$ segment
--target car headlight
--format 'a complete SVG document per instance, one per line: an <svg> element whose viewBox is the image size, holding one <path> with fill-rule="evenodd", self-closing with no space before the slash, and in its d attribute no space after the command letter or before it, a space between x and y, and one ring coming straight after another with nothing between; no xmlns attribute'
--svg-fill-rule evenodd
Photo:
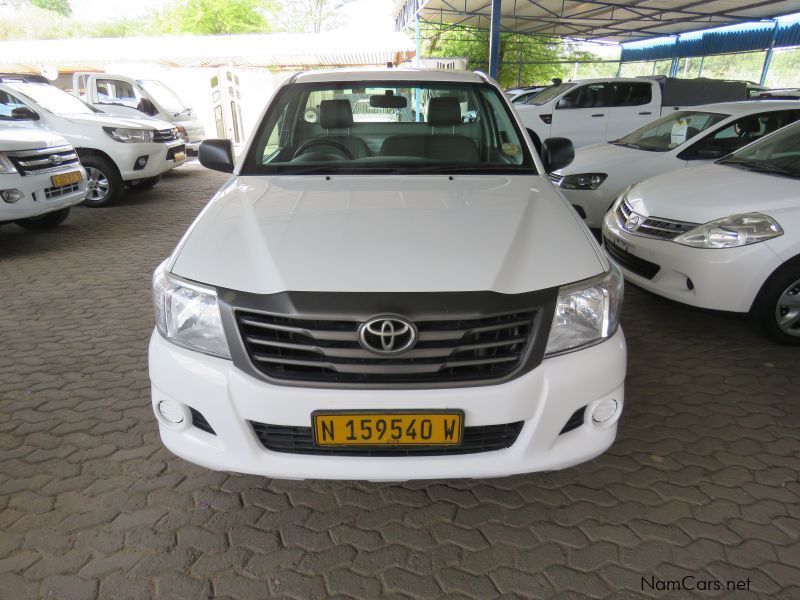
<svg viewBox="0 0 800 600"><path fill-rule="evenodd" d="M128 143L135 143L152 142L154 138L154 130L144 129L103 127L104 131L112 138L119 142Z"/></svg>
<svg viewBox="0 0 800 600"><path fill-rule="evenodd" d="M222 324L216 291L212 288L177 278L166 272L166 261L155 270L153 277L153 297L157 329L165 338L181 346L223 358L230 358L230 353Z"/></svg>
<svg viewBox="0 0 800 600"><path fill-rule="evenodd" d="M580 190L595 190L604 182L608 175L604 173L586 173L584 174L577 174L565 176L560 183L560 187L563 189Z"/></svg>
<svg viewBox="0 0 800 600"><path fill-rule="evenodd" d="M612 264L610 271L598 277L560 288L559 295L546 349L546 355L552 355L575 350L601 341L614 335L619 325L619 314L622 302L624 283L620 270Z"/></svg>
<svg viewBox="0 0 800 600"><path fill-rule="evenodd" d="M181 125L176 125L176 128L178 132L180 138L185 142L189 142L189 138L187 130Z"/></svg>
<svg viewBox="0 0 800 600"><path fill-rule="evenodd" d="M753 244L779 236L783 234L783 230L777 222L768 216L760 213L739 214L733 215L701 225L674 238L675 242L692 247L709 249L738 247Z"/></svg>
<svg viewBox="0 0 800 600"><path fill-rule="evenodd" d="M17 170L15 166L5 153L0 152L0 173L5 174L17 173Z"/></svg>

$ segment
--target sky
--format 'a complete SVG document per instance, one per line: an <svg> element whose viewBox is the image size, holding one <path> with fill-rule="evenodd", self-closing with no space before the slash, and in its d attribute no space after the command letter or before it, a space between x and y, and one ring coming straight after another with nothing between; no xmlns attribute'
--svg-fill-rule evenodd
<svg viewBox="0 0 800 600"><path fill-rule="evenodd" d="M70 0L74 16L86 21L95 21L107 19L132 18L141 17L158 10L172 3L165 0ZM344 28L350 31L359 32L393 31L394 23L392 16L393 0L354 0L343 8L346 14Z"/></svg>

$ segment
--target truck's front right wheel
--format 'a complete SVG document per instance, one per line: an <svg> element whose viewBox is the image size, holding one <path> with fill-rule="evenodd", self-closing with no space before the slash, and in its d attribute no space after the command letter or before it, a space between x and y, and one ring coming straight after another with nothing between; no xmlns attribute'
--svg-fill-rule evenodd
<svg viewBox="0 0 800 600"><path fill-rule="evenodd" d="M121 177L113 164L104 157L91 155L81 157L81 162L87 173L87 195L83 205L90 207L97 207L106 206L119 199L124 191L124 185Z"/></svg>

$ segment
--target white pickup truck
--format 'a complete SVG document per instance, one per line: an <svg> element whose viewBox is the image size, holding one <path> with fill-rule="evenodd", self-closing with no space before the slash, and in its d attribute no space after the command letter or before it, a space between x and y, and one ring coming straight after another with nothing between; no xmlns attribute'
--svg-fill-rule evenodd
<svg viewBox="0 0 800 600"><path fill-rule="evenodd" d="M12 222L26 229L47 229L61 224L68 217L71 207L82 202L86 196L87 186L86 174L80 163L73 147L63 138L47 131L18 130L7 127L7 123L18 117L13 112L8 115L0 114L0 225Z"/></svg>
<svg viewBox="0 0 800 600"><path fill-rule="evenodd" d="M74 146L88 177L88 189L85 204L89 206L105 206L120 198L124 192L125 186L147 188L158 182L161 174L183 163L186 157L184 144L176 128L165 122L149 118L128 118L116 117L103 113L50 84L28 81L24 76L16 77L0 77L0 116L15 116L2 122L6 127L45 130L59 134Z"/></svg>
<svg viewBox="0 0 800 600"><path fill-rule="evenodd" d="M178 130L185 144L188 153L195 154L200 144L205 137L205 131L201 122L194 114L193 109L187 106L176 93L161 81L152 79L134 79L120 75L101 73L75 72L72 81L72 94L80 98L92 106L108 114L125 117L138 117L147 116L173 124Z"/></svg>
<svg viewBox="0 0 800 600"><path fill-rule="evenodd" d="M534 96L525 104L514 105L538 148L542 141L554 137L564 137L571 140L575 148L619 138L663 115L683 107L722 102L746 100L756 88L744 81L726 81L703 78L683 79L659 77L589 79L562 83L551 87Z"/></svg>

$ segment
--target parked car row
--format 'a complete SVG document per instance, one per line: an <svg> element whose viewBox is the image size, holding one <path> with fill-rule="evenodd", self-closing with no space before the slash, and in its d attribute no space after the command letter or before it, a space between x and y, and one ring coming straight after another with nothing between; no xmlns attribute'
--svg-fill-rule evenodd
<svg viewBox="0 0 800 600"><path fill-rule="evenodd" d="M89 207L107 206L122 197L126 187L148 188L156 184L162 174L183 163L186 158L186 147L178 128L169 123L144 116L119 117L110 115L49 84L22 76L2 76L0 83L0 223L14 222L29 229L57 226L67 217L70 207L82 202Z"/></svg>

